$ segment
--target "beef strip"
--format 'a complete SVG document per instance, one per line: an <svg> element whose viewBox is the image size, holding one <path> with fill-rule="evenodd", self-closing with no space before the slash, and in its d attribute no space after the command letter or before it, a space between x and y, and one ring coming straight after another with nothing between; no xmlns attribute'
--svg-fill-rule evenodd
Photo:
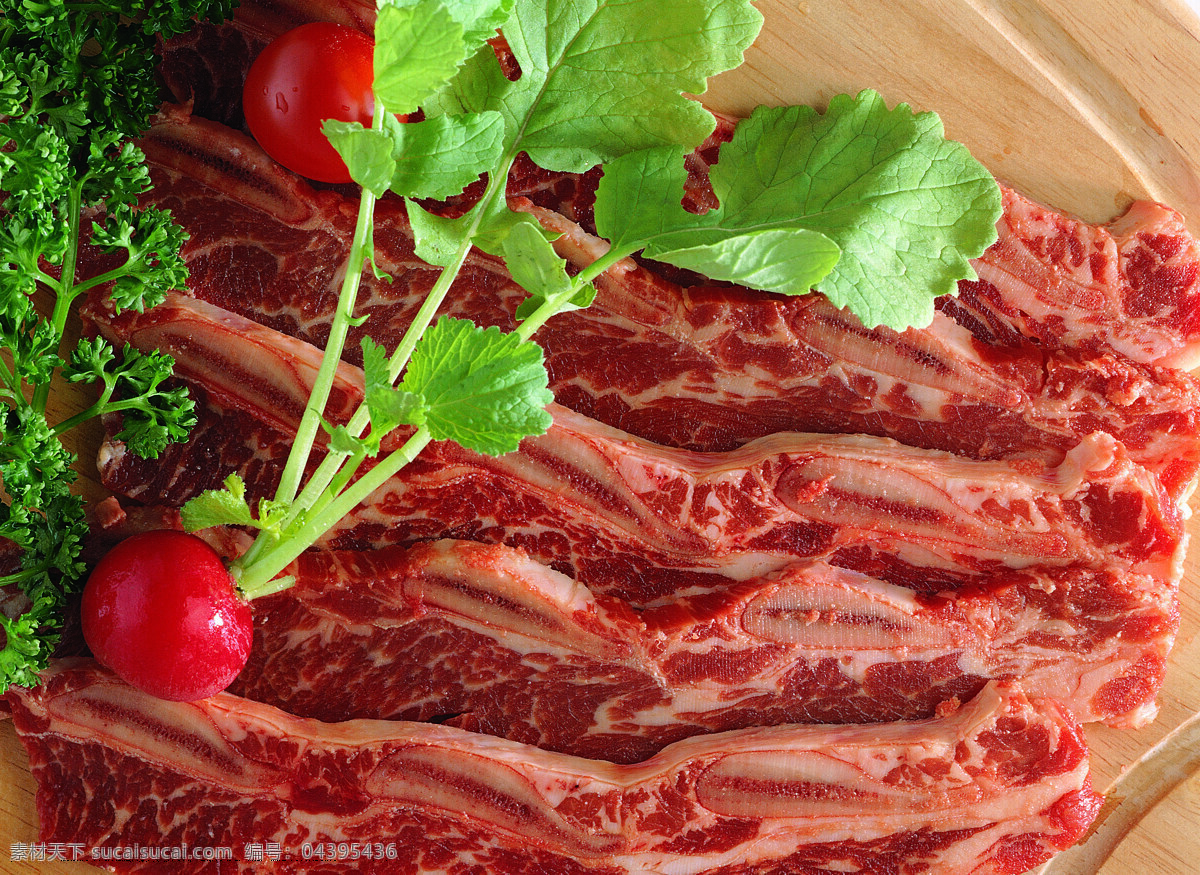
<svg viewBox="0 0 1200 875"><path fill-rule="evenodd" d="M86 846L225 846L240 858L227 864L146 861L117 864L126 872L322 872L330 864L302 858L304 843L395 843L397 859L355 860L356 871L396 873L558 873L744 875L886 871L898 874L1021 873L1078 840L1099 810L1100 800L1089 785L1086 750L1080 728L1063 708L1048 700L1031 700L1009 685L991 685L970 703L926 721L868 726L778 727L737 731L681 741L640 765L619 765L567 756L446 726L373 720L323 724L223 693L194 703L169 703L141 694L87 660L56 664L37 690L12 689L13 718L39 782L37 802L44 840ZM257 862L241 860L246 844L276 842L285 858Z"/></svg>
<svg viewBox="0 0 1200 875"><path fill-rule="evenodd" d="M558 402L622 430L667 445L706 451L729 450L776 431L863 432L982 459L1029 458L1056 465L1085 435L1104 430L1122 442L1136 461L1156 473L1174 500L1185 503L1200 468L1200 383L1189 375L1105 352L1082 357L1076 350L1043 350L1024 340L988 345L941 312L928 329L869 330L818 295L787 299L734 288L677 285L631 262L606 274L591 308L558 315L538 332ZM163 117L144 142L158 187L154 202L171 210L193 236L185 250L191 272L190 294L320 346L325 341L352 229L355 203L332 191L315 191L265 158L253 142L228 129L175 111ZM359 310L370 317L347 346L347 360L357 362L359 334L366 333L385 345L398 339L437 275L415 258L403 209L387 198L377 209L376 250L381 266L396 278L388 284L366 275ZM523 293L493 257L472 256L442 312L509 329ZM561 245L577 264L589 260L597 241L559 215L527 205L556 230L566 232Z"/></svg>
<svg viewBox="0 0 1200 875"><path fill-rule="evenodd" d="M999 240L974 264L980 281L964 283L958 300L949 303L946 310L988 341L1018 335L1031 338L1044 347L1115 353L1130 360L1189 370L1200 363L1200 251L1181 214L1163 205L1144 201L1135 203L1122 217L1105 227L1096 227L1060 214L1005 189L1003 218L998 226Z"/></svg>
<svg viewBox="0 0 1200 875"><path fill-rule="evenodd" d="M616 762L641 761L675 740L698 734L785 723L870 723L930 716L944 700L972 698L988 679L1017 679L1031 695L1055 696L1081 720L1136 726L1150 719L1177 620L1171 588L1131 590L1113 577L1075 569L1007 575L977 587L924 595L816 560L796 562L762 579L640 613L619 600L599 596L513 548L444 539L407 548L308 553L289 569L297 584L255 603L255 640L249 663L230 691L305 716L333 722L354 718L437 720L553 750Z"/></svg>
<svg viewBox="0 0 1200 875"><path fill-rule="evenodd" d="M1076 565L1178 582L1185 543L1183 520L1153 475L1131 461L1121 446L1103 431L1087 436L1055 467L1027 460L979 461L865 435L775 434L726 453L700 453L661 447L618 431L553 404L554 423L544 435L525 439L516 453L486 457L449 442L435 442L340 521L324 543L359 548L445 537L509 543L574 576L594 590L647 607L770 572L797 558L829 557L832 563L857 570L923 577L920 587L975 582L997 571ZM261 423L280 425L273 457L289 445L321 351L246 319L176 294L157 309L113 317L95 298L84 314L115 342L172 353L180 374ZM223 444L240 460L245 444L235 432L209 428L188 442L195 452L208 454L208 482L230 473ZM362 373L343 362L327 419L343 422L362 392ZM122 466L139 463L115 440L108 442L101 473L106 485L118 486ZM254 481L254 494L272 494L275 483Z"/></svg>
<svg viewBox="0 0 1200 875"><path fill-rule="evenodd" d="M1082 443L1054 470L1031 463L983 462L908 448L886 439L782 434L721 455L658 448L556 407L557 422L547 434L496 460L448 444L435 444L354 513L326 548L347 539L409 542L448 536L510 542L539 561L572 572L598 596L649 610L617 637L696 636L705 626L742 628L753 594L789 579L791 632L777 631L764 642L730 635L731 650L654 667L666 654L588 671L621 675L620 689L590 688L591 707L579 701L579 738L556 737L554 714L514 725L507 692L492 669L486 690L473 692L477 679L445 666L469 666L446 637L438 654L418 649L408 656L439 676L438 704L428 706L407 685L420 670L394 670L415 627L398 632L404 607L391 600L329 625L331 607L314 608L322 590L350 605L405 573L386 571L392 552L347 559L319 581L260 603L258 652L239 689L293 710L325 716L444 716L464 710L477 727L543 743L615 758L642 755L680 734L760 721L865 720L926 714L943 696L972 693L986 677L1017 677L1066 697L1084 718L1137 725L1149 719L1175 629L1181 523L1146 471L1128 463L1106 434ZM170 351L182 375L233 406L201 405L201 425L189 443L172 448L160 463L136 463L112 440L102 467L106 477L146 471L141 498L184 498L238 470L255 496L271 494L318 355L314 347L178 294L150 313L113 316L95 304L87 311L113 339ZM835 659L799 592L842 592L846 603L829 617L872 617L888 584L923 611L899 638L878 641L866 663ZM644 740L613 739L600 710L622 706L628 682L677 723L658 732L662 717L626 721L624 735ZM706 715L676 717L679 710L703 711L680 690L691 670L707 671L721 705ZM343 420L361 393L361 375L343 363L328 416ZM554 702L555 664L543 675L510 678L523 702ZM735 668L733 650L763 659L753 685ZM497 657L501 665L545 657L528 641ZM838 641L847 648L862 629L849 618ZM796 669L781 686L772 673L781 660ZM364 679L389 679L376 688L346 682L360 670ZM892 696L901 676L909 696ZM951 641L938 634L953 627L961 633ZM540 580L559 580L543 568Z"/></svg>

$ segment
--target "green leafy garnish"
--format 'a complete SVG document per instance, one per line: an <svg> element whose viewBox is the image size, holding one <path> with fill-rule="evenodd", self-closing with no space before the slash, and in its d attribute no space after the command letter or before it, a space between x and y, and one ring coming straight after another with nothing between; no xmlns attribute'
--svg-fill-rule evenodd
<svg viewBox="0 0 1200 875"><path fill-rule="evenodd" d="M686 93L702 93L710 76L737 65L756 35L762 19L748 0L603 0L475 0L453 3L388 0L381 5L375 33L375 113L371 127L328 123L325 130L363 191L346 277L320 371L274 500L291 510L279 532L263 533L230 570L248 598L264 593L284 566L431 440L451 439L482 452L500 454L549 427L547 378L540 349L528 338L554 312L589 304L593 295L590 278L570 277L544 232L530 216L509 210L505 195L510 168L522 151L552 170L582 170L633 150L664 144L693 149L714 130L715 119ZM385 188L405 198L419 256L444 270L398 347L386 354L372 342L364 344L364 403L348 423L332 425L321 418L352 318L362 263L372 260L370 216ZM512 335L454 320L432 321L473 247L501 254L532 295L520 310L531 317ZM412 199L454 196L482 176L487 180L483 197L462 216L450 219L425 211ZM522 74L514 81L506 78L489 40L500 28ZM361 471L366 458L381 455L385 435L403 425L416 430L405 444ZM327 457L305 480L309 455L322 429L329 435ZM420 107L423 120L402 123L394 117Z"/></svg>
<svg viewBox="0 0 1200 875"><path fill-rule="evenodd" d="M767 223L743 225L727 219L720 208L700 217L684 210L681 204L686 172L679 149L664 148L647 150L619 158L607 165L597 195L595 214L598 230L611 240L615 252L633 254L642 249L648 257L693 270L717 280L733 281L755 288L791 294L805 294L836 265L842 253L836 242L816 230Z"/></svg>
<svg viewBox="0 0 1200 875"><path fill-rule="evenodd" d="M802 295L815 287L836 305L849 307L867 326L886 325L899 330L930 323L934 298L954 291L958 280L975 276L969 261L992 243L1002 204L995 180L960 144L944 139L941 122L933 113L914 113L904 104L889 111L877 93L865 90L856 97L835 96L824 115L808 107L760 108L739 125L710 174L720 206L699 218L680 207L684 176L681 156L664 149L622 157L607 167L595 204L597 228L624 254L643 248L648 257L767 291Z"/></svg>
<svg viewBox="0 0 1200 875"><path fill-rule="evenodd" d="M595 289L590 283L577 290L575 281L568 275L565 262L555 251L552 244L540 227L532 223L520 223L513 227L504 242L502 252L512 278L530 294L519 306L515 315L521 321L552 299L559 302L558 312L588 307L595 298Z"/></svg>
<svg viewBox="0 0 1200 875"><path fill-rule="evenodd" d="M262 499L258 504L257 513L252 509L245 495L245 482L236 474L230 474L224 481L225 489L207 491L185 505L181 510L182 523L186 529L197 530L217 525L241 525L255 528L272 533L277 533L287 508L267 499Z"/></svg>
<svg viewBox="0 0 1200 875"><path fill-rule="evenodd" d="M480 176L480 167L492 167L500 158L503 147L503 122L499 112L489 111L484 113L436 117L419 122L404 124L393 122L386 125L394 146L395 172L390 185L391 191L406 197L443 198L458 194Z"/></svg>
<svg viewBox="0 0 1200 875"><path fill-rule="evenodd" d="M401 425L423 425L426 401L421 395L395 386L389 372L388 355L385 348L364 337L362 344L364 359L364 400L367 406L371 424L370 445L369 450L373 453L378 452L381 438Z"/></svg>
<svg viewBox="0 0 1200 875"><path fill-rule="evenodd" d="M715 120L700 104L681 95L704 93L708 76L737 66L761 24L761 15L743 0L627 0L623 2L546 0L519 3L502 30L522 73L515 82L505 78L494 56L482 51L453 84L439 108L479 112L496 108L505 118L508 141L516 143L540 166L554 171L582 172L628 152L657 145L697 146L714 130Z"/></svg>
<svg viewBox="0 0 1200 875"><path fill-rule="evenodd" d="M104 413L121 412L122 426L115 436L140 458L157 458L168 444L185 439L195 421L194 405L184 387L163 385L172 374L173 362L170 356L156 351L146 353L126 344L119 358L104 338L98 337L91 339L81 339L60 375L68 381L94 384L100 388L99 399L90 407L57 425L53 433L60 435L77 424Z"/></svg>
<svg viewBox="0 0 1200 875"><path fill-rule="evenodd" d="M400 389L423 400L421 421L434 440L452 440L469 449L485 454L500 455L515 450L523 437L544 433L553 420L545 408L552 400L540 346L493 327L485 330L466 320L443 318L428 329L415 348Z"/></svg>
<svg viewBox="0 0 1200 875"><path fill-rule="evenodd" d="M388 40L377 40L374 90L378 98L388 106L393 113L406 114L414 112L453 75L467 54L462 23L456 20L447 7L440 3L390 4L380 7L376 31L389 34Z"/></svg>
<svg viewBox="0 0 1200 875"><path fill-rule="evenodd" d="M355 181L377 197L383 196L389 189L395 170L395 163L392 159L392 141L380 131L364 130L361 124L330 119L324 122L322 129L323 133L339 153L348 167L353 169Z"/></svg>
<svg viewBox="0 0 1200 875"><path fill-rule="evenodd" d="M0 506L0 535L21 547L19 571L0 578L0 585L18 585L33 605L17 619L1 618L0 693L11 684L33 684L57 642L67 600L80 585L84 567L78 556L87 530L82 499L73 493L75 456L60 441L65 432L87 419L114 411L123 414L121 437L133 453L153 459L169 441L181 439L195 419L185 391L165 386L173 365L168 356L126 348L120 355L103 339L82 339L68 352L63 339L73 303L88 290L109 283L115 309L152 307L185 281L186 268L178 253L184 236L164 211L132 208L150 183L141 153L129 140L145 130L161 99L154 69L156 40L189 30L197 16L221 19L230 12L231 0L185 0L171 4L105 0L85 4L37 3L0 0L0 342L7 353L0 362L0 475L8 500ZM53 425L46 416L54 380L98 385L100 398L84 411ZM89 242L112 257L112 269L82 282L75 276L83 210L95 211ZM49 314L35 309L34 294L51 302Z"/></svg>
<svg viewBox="0 0 1200 875"><path fill-rule="evenodd" d="M715 119L687 94L703 93L708 77L737 65L762 21L749 0L525 0L444 4L435 0L384 0L376 28L376 113L371 128L330 123L325 130L363 190L358 226L325 356L272 507L288 508L282 525L261 535L230 570L248 598L276 589L282 568L434 440L452 440L482 453L501 454L548 428L550 395L541 351L529 338L557 313L591 305L595 279L621 259L639 252L720 279L793 295L819 289L869 323L902 327L929 321L932 299L972 272L968 261L993 240L1000 202L997 184L959 145L945 142L937 116L887 108L874 92L834 98L825 114L806 108L760 110L740 125L710 175L720 206L701 216L684 210L685 156L714 131ZM405 335L391 352L364 341L364 402L347 423L329 424L321 418L353 313L361 265L372 258L370 225L375 199L388 191L405 198L417 255L443 270ZM595 212L597 227L611 244L607 253L574 274L554 249L554 239L529 214L510 210L505 191L514 160L523 152L550 171L581 172L605 164ZM433 320L462 265L474 247L501 257L528 296L517 309L518 328L510 334L453 319ZM425 209L414 200L453 196L483 177L484 193L464 214L450 218ZM487 40L499 26L521 74L510 80ZM322 428L329 436L325 457L306 479L309 454ZM398 449L384 438L402 425L410 435ZM402 123L392 113L418 109L422 120ZM229 521L250 511L233 501Z"/></svg>

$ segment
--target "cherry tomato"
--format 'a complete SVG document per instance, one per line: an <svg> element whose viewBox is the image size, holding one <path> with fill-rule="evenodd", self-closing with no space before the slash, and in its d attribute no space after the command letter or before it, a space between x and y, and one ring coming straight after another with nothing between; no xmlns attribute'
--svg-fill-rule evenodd
<svg viewBox="0 0 1200 875"><path fill-rule="evenodd" d="M187 702L213 695L228 686L246 664L253 637L251 609L238 595L220 556L203 540L183 532L164 530L137 534L119 543L102 558L89 577L82 594L82 633L94 656L130 684L160 698Z"/></svg>
<svg viewBox="0 0 1200 875"><path fill-rule="evenodd" d="M359 122L369 127L373 112L373 41L350 27L324 22L317 22L299 26L271 42L252 63L243 87L244 114L252 135L272 158L303 177L326 182L351 182L345 163L320 131L325 118Z"/></svg>

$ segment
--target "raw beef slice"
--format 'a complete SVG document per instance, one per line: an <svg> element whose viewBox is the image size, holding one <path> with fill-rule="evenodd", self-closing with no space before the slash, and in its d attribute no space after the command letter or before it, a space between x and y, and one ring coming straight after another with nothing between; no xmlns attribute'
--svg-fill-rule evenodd
<svg viewBox="0 0 1200 875"><path fill-rule="evenodd" d="M1075 842L1094 818L1101 802L1089 785L1086 747L1078 724L1052 700L1030 700L1011 685L991 685L971 702L931 720L870 726L773 727L718 734L676 743L645 763L625 766L572 757L445 726L368 720L325 725L224 693L195 703L171 703L141 694L87 660L56 664L40 688L10 691L14 720L37 779L41 841L103 846L228 846L240 857L247 843L276 842L286 857L277 862L123 864L129 872L327 872L339 868L302 859L304 843L396 843L398 860L356 860L357 872L422 873L669 875L771 875L868 871L912 875L1012 875L1025 871Z"/></svg>

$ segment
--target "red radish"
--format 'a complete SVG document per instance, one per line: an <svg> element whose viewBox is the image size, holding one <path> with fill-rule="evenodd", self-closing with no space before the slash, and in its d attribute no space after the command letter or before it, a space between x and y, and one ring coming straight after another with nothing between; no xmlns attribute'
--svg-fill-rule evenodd
<svg viewBox="0 0 1200 875"><path fill-rule="evenodd" d="M220 556L203 540L180 531L160 530L135 535L119 543L101 559L87 581L82 595L82 632L95 657L124 680L147 693L168 700L189 701L208 697L226 688L246 664L252 641L252 615L248 603L240 598Z"/></svg>
<svg viewBox="0 0 1200 875"><path fill-rule="evenodd" d="M243 109L250 131L268 155L294 172L316 181L349 183L351 179L347 166L321 131L324 119L356 121L368 128L371 124L374 104L373 85L373 40L352 28L327 22L312 22L288 31L264 48L250 67L243 88Z"/></svg>

